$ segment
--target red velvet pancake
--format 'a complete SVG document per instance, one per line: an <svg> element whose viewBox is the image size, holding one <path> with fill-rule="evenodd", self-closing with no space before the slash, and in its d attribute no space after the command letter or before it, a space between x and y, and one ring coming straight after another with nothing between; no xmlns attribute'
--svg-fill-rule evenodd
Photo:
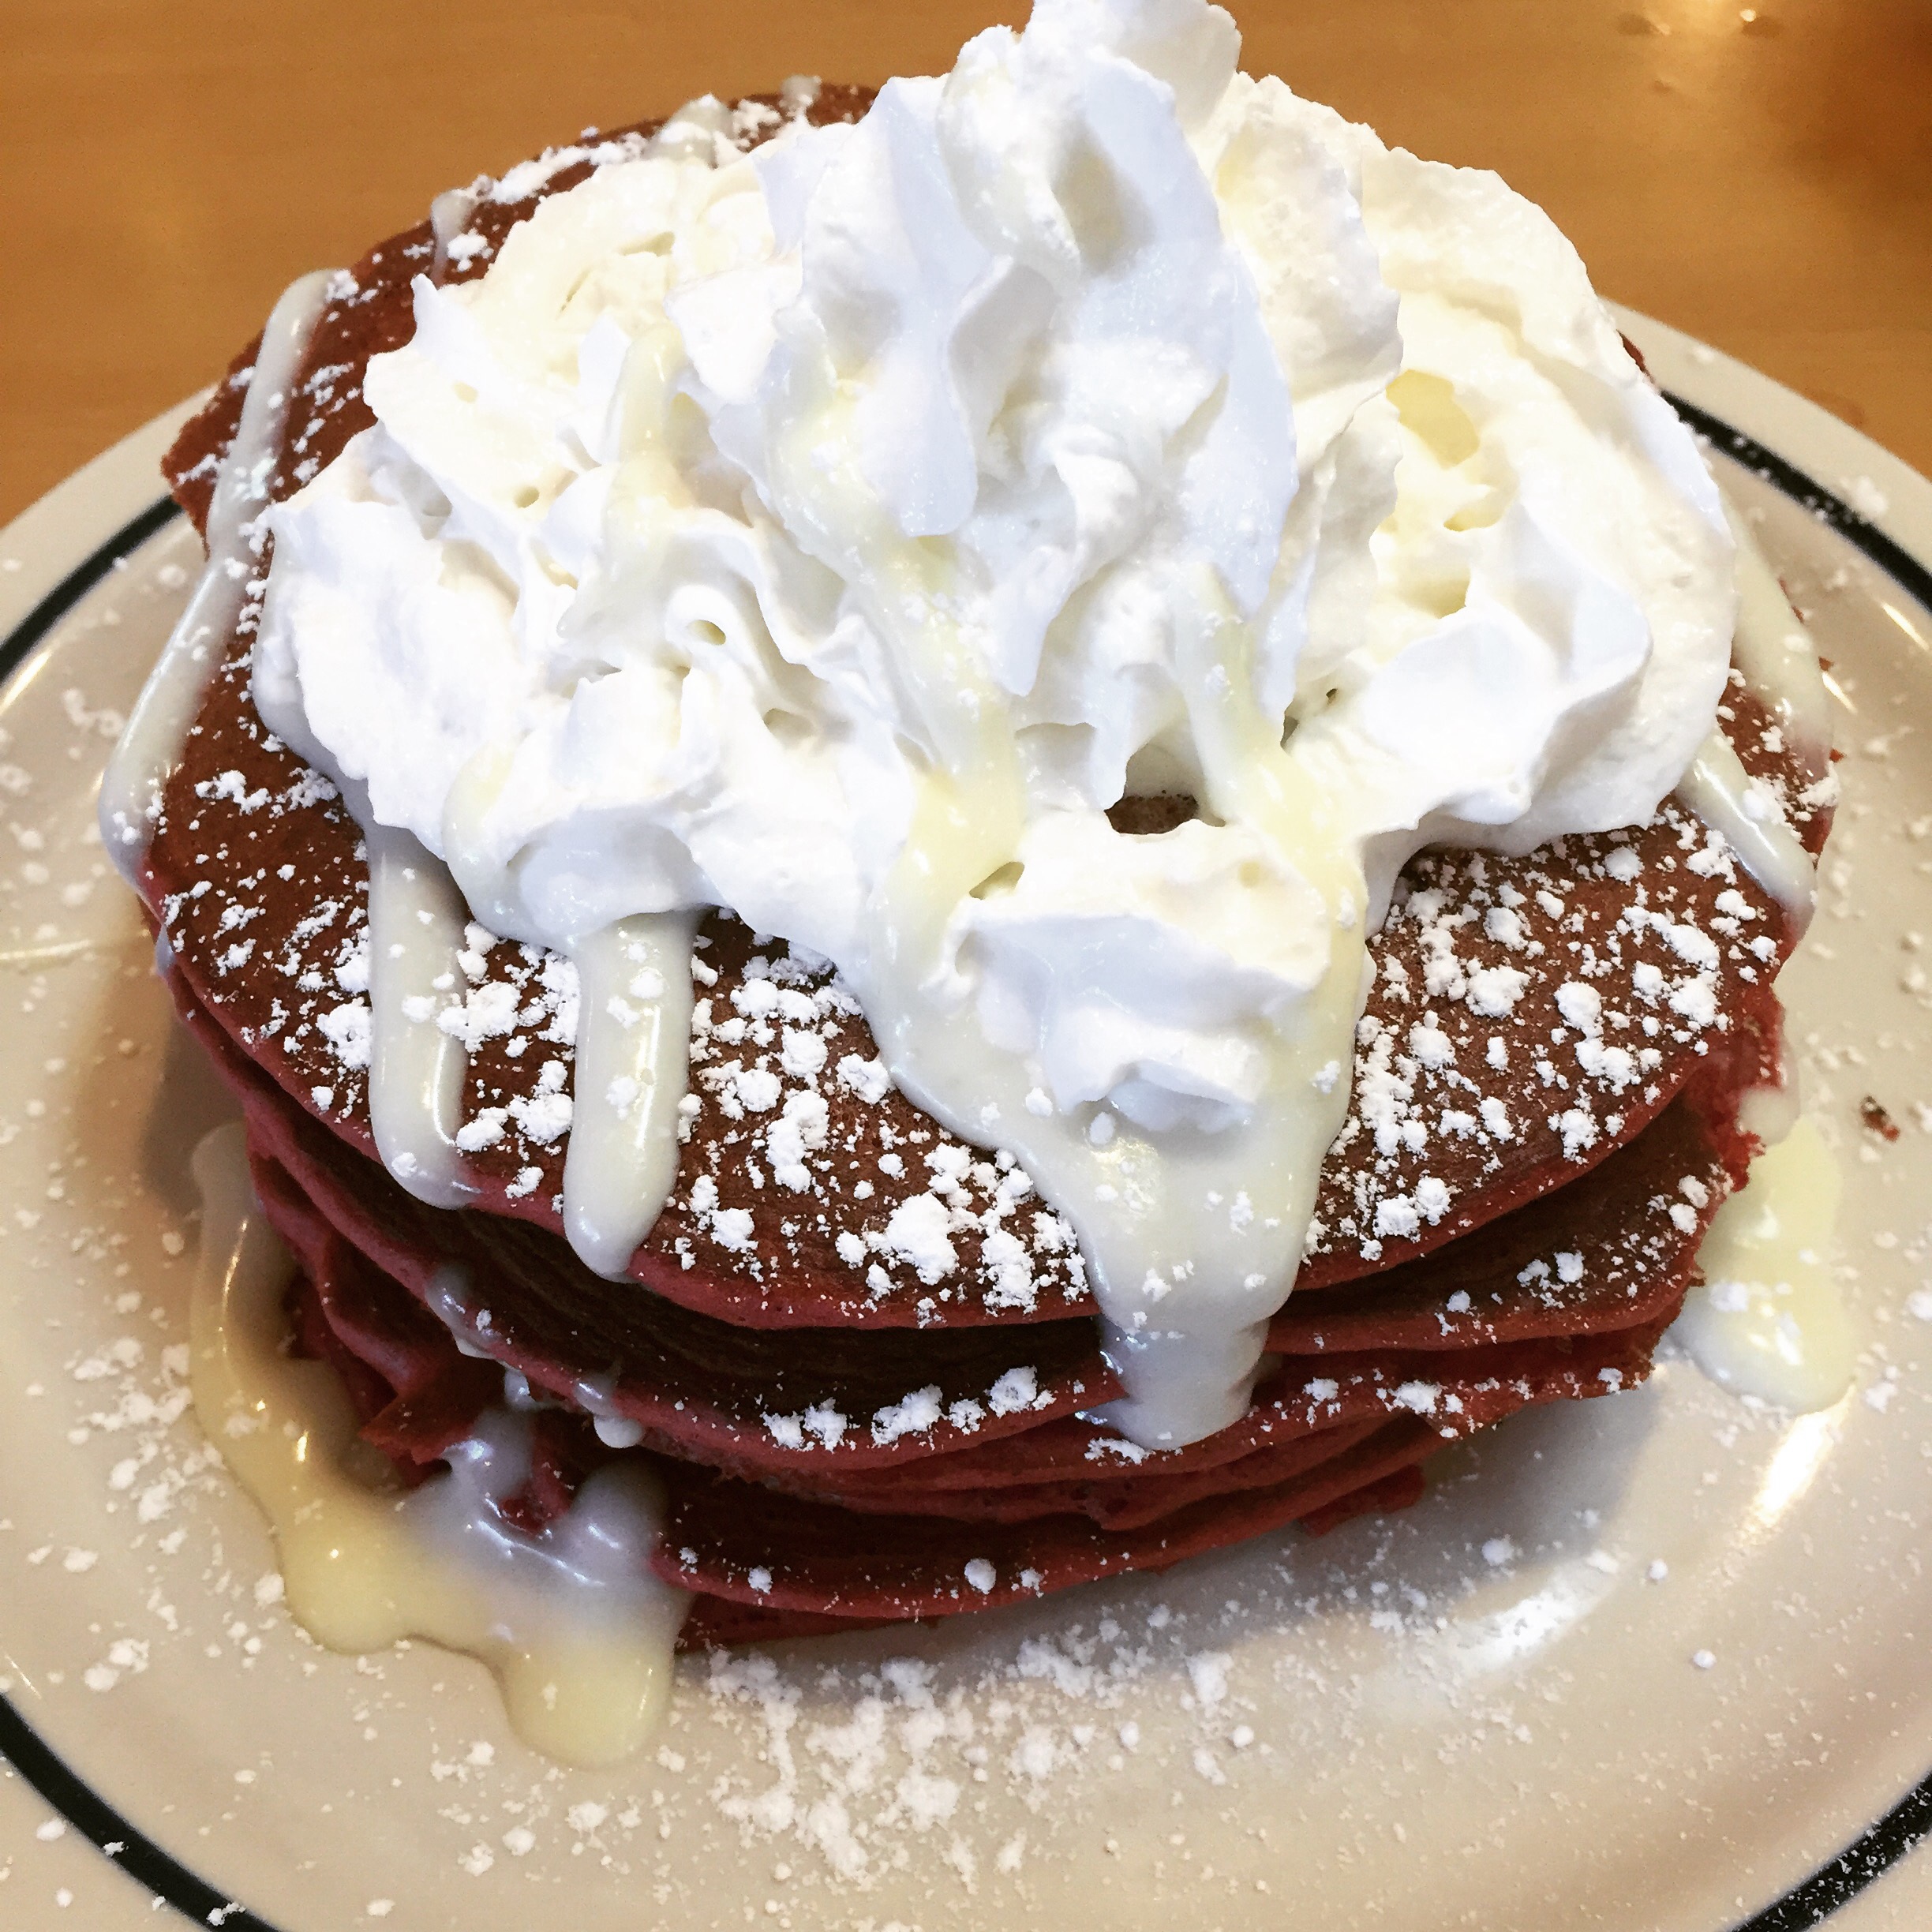
<svg viewBox="0 0 1932 1932"><path fill-rule="evenodd" d="M575 981L567 960L472 930L459 1026L469 1050L462 1139L474 1207L429 1208L398 1187L376 1159L367 1112L367 869L359 833L329 784L268 734L248 694L262 569L163 797L140 880L180 1012L245 1105L258 1191L303 1269L290 1307L296 1345L335 1367L375 1443L417 1481L518 1373L541 1400L534 1475L509 1509L534 1529L614 1453L653 1458L670 1500L659 1571L698 1594L687 1641L725 1641L977 1609L1129 1569L1153 1568L1295 1521L1314 1529L1414 1500L1428 1455L1520 1406L1631 1387L1694 1278L1698 1240L1750 1155L1736 1117L1739 1094L1777 1076L1779 1016L1772 982L1795 937L1784 912L1688 810L1669 802L1649 826L1557 841L1523 859L1437 851L1411 863L1370 952L1375 976L1357 1036L1351 1110L1324 1166L1309 1252L1249 1415L1222 1434L1175 1452L1145 1452L1085 1416L1114 1395L1076 1243L1009 1155L962 1144L890 1088L862 1013L829 969L716 914L698 938L691 1116L672 1200L620 1285L590 1273L562 1237L564 1129L543 1099L570 1088ZM594 164L559 167L532 196L480 204L461 264L441 267L427 224L382 244L337 283L306 353L271 490L289 495L371 421L359 387L369 358L409 339L413 275L475 276L513 225ZM1822 785L1735 672L1720 722L1816 852L1829 822ZM198 525L238 415L250 349L167 459L171 485ZM945 1215L951 1260L894 1237L895 1211L924 1196ZM1165 829L1185 802L1128 799L1115 809L1123 833ZM607 1449L581 1407L590 1381L601 1410L638 1425L636 1448ZM813 119L852 118L870 96L835 88L819 95ZM746 146L777 124L774 102L740 104Z"/></svg>

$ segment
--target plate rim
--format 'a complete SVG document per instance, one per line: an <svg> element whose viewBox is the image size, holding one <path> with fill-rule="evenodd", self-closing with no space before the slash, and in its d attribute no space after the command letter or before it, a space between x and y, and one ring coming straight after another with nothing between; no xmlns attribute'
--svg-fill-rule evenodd
<svg viewBox="0 0 1932 1932"><path fill-rule="evenodd" d="M1848 541L1932 617L1932 482L1879 444L1764 373L1643 313L1609 304L1612 316L1641 351L1668 402L1704 443L1749 469ZM170 496L154 496L150 477L162 452L209 393L205 389L152 419L80 467L0 530L0 550L9 566L0 582L0 690L6 687L54 627L87 593L183 514ZM273 1925L212 1885L103 1798L35 1729L10 1695L0 1692L0 1753L27 1784L123 1873L187 1919L242 1932L277 1932ZM1754 1915L1713 1932L1806 1932L1844 1907L1932 1838L1932 1767L1924 1777L1837 1853ZM1787 421L1811 466L1803 466L1736 424L1776 411ZM1867 479L1878 492L1868 514L1813 473L1830 464L1844 487ZM75 529L92 535L117 517L123 520L75 562Z"/></svg>

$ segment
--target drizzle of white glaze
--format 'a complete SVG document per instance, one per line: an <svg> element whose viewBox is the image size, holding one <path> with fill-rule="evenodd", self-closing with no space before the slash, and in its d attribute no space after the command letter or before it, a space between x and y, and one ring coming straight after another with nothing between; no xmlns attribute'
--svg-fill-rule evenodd
<svg viewBox="0 0 1932 1932"><path fill-rule="evenodd" d="M1746 772L1732 746L1720 728L1713 728L1677 789L1677 794L1705 823L1721 834L1754 878L1782 904L1800 933L1808 926L1816 901L1815 871L1811 859L1784 817L1775 795Z"/></svg>
<svg viewBox="0 0 1932 1932"><path fill-rule="evenodd" d="M697 915L683 912L628 917L593 934L571 947L580 987L572 1119L564 1171L564 1221L575 1252L594 1271L615 1280L624 1278L628 1260L653 1225L677 1178L679 1107L687 1086L692 991L690 963Z"/></svg>
<svg viewBox="0 0 1932 1932"><path fill-rule="evenodd" d="M406 832L376 824L364 820L369 873L369 904L372 1035L369 1070L369 1114L376 1147L388 1171L407 1191L433 1207L455 1208L474 1196L476 1189L463 1180L455 1136L459 1121L466 1057L461 1042L436 1023L464 982L458 958L469 913L447 869Z"/></svg>
<svg viewBox="0 0 1932 1932"><path fill-rule="evenodd" d="M1734 636L1733 661L1751 691L1773 710L1791 748L1803 759L1814 778L1822 777L1829 767L1832 741L1831 712L1815 646L1746 521L1727 498L1725 509L1737 546L1738 617Z"/></svg>
<svg viewBox="0 0 1932 1932"><path fill-rule="evenodd" d="M1762 1149L1769 1149L1787 1138L1800 1118L1802 1107L1799 1088L1788 1065L1779 1084L1759 1085L1747 1090L1740 1097L1736 1114L1740 1129L1755 1138Z"/></svg>
<svg viewBox="0 0 1932 1932"><path fill-rule="evenodd" d="M1726 1387L1797 1413L1829 1407L1850 1385L1855 1365L1855 1342L1829 1267L1829 1253L1840 1193L1837 1163L1813 1120L1801 1116L1786 1138L1753 1162L1748 1185L1720 1208L1699 1252L1705 1283L1692 1290L1672 1333L1709 1376Z"/></svg>
<svg viewBox="0 0 1932 1932"><path fill-rule="evenodd" d="M593 1428L600 1440L608 1447L620 1450L634 1447L643 1440L642 1425L622 1413L615 1405L614 1396L616 1378L614 1372L595 1377L580 1378L572 1384L571 1395L577 1406L593 1418Z"/></svg>
<svg viewBox="0 0 1932 1932"><path fill-rule="evenodd" d="M1724 508L1737 547L1738 614L1733 644L1733 660L1751 691L1767 706L1815 779L1829 770L1831 735L1829 710L1816 651L1747 523L1727 500ZM1722 833L1749 871L1785 908L1800 933L1807 925L1815 904L1815 867L1769 790L1749 777L1723 731L1714 727L1678 788L1678 794L1705 822Z"/></svg>
<svg viewBox="0 0 1932 1932"><path fill-rule="evenodd" d="M459 1264L444 1264L432 1270L421 1292L424 1303L449 1331L459 1352L474 1359L496 1359L490 1311L473 1306L473 1281L468 1269ZM643 1428L620 1409L614 1400L617 1378L613 1370L600 1376L578 1378L571 1387L571 1398L578 1409L592 1418L594 1432L606 1447L621 1451L637 1447L643 1440ZM532 1400L529 1380L516 1371L506 1368L506 1397L513 1408L526 1409L544 1406L541 1399Z"/></svg>
<svg viewBox="0 0 1932 1932"><path fill-rule="evenodd" d="M449 1331L460 1354L474 1359L495 1359L485 1335L492 1321L488 1309L473 1312L470 1305L472 1280L469 1270L461 1264L444 1263L432 1269L421 1291L424 1302Z"/></svg>
<svg viewBox="0 0 1932 1932"><path fill-rule="evenodd" d="M315 271L290 285L268 319L234 436L216 472L207 521L208 561L189 603L164 646L103 772L97 811L103 843L114 864L131 882L158 813L161 787L179 759L210 680L242 614L248 584L257 561L256 531L287 412L289 392L326 298L331 271Z"/></svg>
<svg viewBox="0 0 1932 1932"><path fill-rule="evenodd" d="M1204 1438L1237 1421L1249 1406L1267 1327L1299 1267L1323 1159L1347 1110L1346 1084L1320 1080L1320 1069L1348 1059L1363 997L1366 884L1336 801L1282 751L1278 725L1255 698L1254 634L1204 572L1177 593L1173 613L1201 803L1222 822L1253 828L1265 864L1297 882L1311 931L1306 1000L1252 1037L1265 1071L1250 1116L1231 1133L1186 1119L1141 1125L1103 1102L1036 1113L1027 1102L1037 1074L1018 1054L994 1052L942 994L946 944L975 887L1013 857L1023 793L1005 707L935 598L904 626L904 661L918 665L950 739L948 773L927 780L902 856L884 891L884 942L852 975L895 1080L923 1109L964 1136L995 1134L1080 1230L1102 1312L1103 1347L1127 1393L1099 1413L1106 1423L1147 1447L1171 1447ZM915 548L886 534L867 560L878 583L911 587L920 581ZM808 423L796 445L801 454L815 447ZM787 481L813 488L803 462Z"/></svg>
<svg viewBox="0 0 1932 1932"><path fill-rule="evenodd" d="M415 1635L480 1657L498 1676L512 1726L532 1747L568 1763L594 1768L628 1758L655 1728L669 1694L672 1646L689 1598L652 1574L647 1560L658 1534L661 1501L649 1472L638 1462L600 1470L582 1487L567 1513L534 1537L507 1527L496 1507L528 1480L530 1451L528 1417L493 1410L449 1454L450 1471L405 1494L369 1488L353 1473L357 1421L332 1371L283 1354L282 1294L291 1264L256 1204L247 1175L243 1130L232 1125L208 1136L193 1163L204 1202L201 1254L192 1315L193 1388L198 1417L234 1472L271 1520L292 1613L325 1646L360 1653Z"/></svg>
<svg viewBox="0 0 1932 1932"><path fill-rule="evenodd" d="M433 198L430 209L430 221L435 246L434 269L436 279L440 279L449 262L451 244L466 230L482 197L476 186L447 189Z"/></svg>

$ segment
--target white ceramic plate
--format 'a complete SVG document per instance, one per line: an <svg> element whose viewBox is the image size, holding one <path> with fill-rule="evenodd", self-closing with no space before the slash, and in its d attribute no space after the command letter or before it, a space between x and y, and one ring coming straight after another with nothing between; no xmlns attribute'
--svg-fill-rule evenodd
<svg viewBox="0 0 1932 1932"><path fill-rule="evenodd" d="M1811 406L1657 324L1628 319L1664 385L1758 444L1726 473L1837 668L1846 786L1820 919L1785 981L1810 1106L1840 1150L1847 1183L1840 1269L1863 1350L1855 1389L1830 1413L1795 1420L1748 1409L1674 1359L1634 1394L1524 1415L1443 1460L1419 1507L1311 1544L1297 1534L934 1632L872 1635L684 1666L661 1747L618 1773L564 1773L518 1745L479 1667L422 1645L359 1661L317 1651L281 1610L268 1534L184 1412L185 1301L197 1245L187 1152L225 1103L170 1026L137 917L92 837L92 792L110 736L183 595L197 546L155 503L155 462L174 421L150 426L54 492L0 538L0 1743L21 1777L0 1781L0 1924L152 1925L156 1894L199 1919L305 1932L366 1924L485 1932L558 1917L580 1932L766 1923L788 1926L1283 1926L1794 1932L1859 1892L1843 1923L1932 1923L1932 1855L1900 1855L1932 1820L1932 1582L1921 1557L1932 1479L1932 960L1912 950L1932 912L1932 485ZM1869 1094L1904 1129L1889 1144L1859 1125Z"/></svg>

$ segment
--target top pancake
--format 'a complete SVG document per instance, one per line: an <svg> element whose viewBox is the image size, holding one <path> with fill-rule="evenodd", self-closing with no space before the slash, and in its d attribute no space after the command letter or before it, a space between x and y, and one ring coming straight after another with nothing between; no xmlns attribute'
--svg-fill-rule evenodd
<svg viewBox="0 0 1932 1932"><path fill-rule="evenodd" d="M1746 1085L1775 1068L1777 1009L1770 984L1793 938L1782 911L1689 811L1670 801L1648 826L1556 841L1524 859L1436 852L1413 861L1369 951L1376 975L1357 1036L1351 1110L1327 1159L1300 1288L1331 1286L1416 1257L1589 1170L1695 1082ZM676 1189L630 1272L670 1300L744 1327L950 1325L1061 1319L1093 1308L1073 1231L1039 1200L1010 1155L963 1144L890 1088L863 1014L829 970L717 914L699 937L687 1136ZM265 556L178 767L167 781L141 885L194 996L291 1099L373 1159L367 1108L367 871L359 833L328 783L267 733L249 697L249 653L267 577ZM537 1224L560 1268L582 1272L560 1233L576 984L567 959L473 930L458 1027L470 1051L461 1140L480 1209ZM411 277L437 271L427 223L377 247L333 287L303 364L270 490L279 500L311 479L370 418L360 387L369 358L409 339ZM1748 770L1772 787L1812 851L1823 844L1829 798L1735 673L1720 719ZM170 482L199 526L253 361L248 350L166 459ZM471 229L482 241L445 279L480 275L511 226L591 170L568 152L532 194L481 204ZM754 98L735 110L743 146L778 125L777 103ZM814 121L853 118L870 95L834 88L813 104ZM1128 800L1118 822L1159 826L1173 814Z"/></svg>

